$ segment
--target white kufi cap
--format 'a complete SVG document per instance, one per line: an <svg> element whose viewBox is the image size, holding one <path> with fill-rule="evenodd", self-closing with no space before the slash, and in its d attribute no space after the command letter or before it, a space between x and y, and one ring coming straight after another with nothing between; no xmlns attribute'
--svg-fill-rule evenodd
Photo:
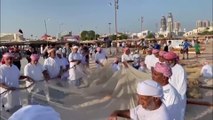
<svg viewBox="0 0 213 120"><path fill-rule="evenodd" d="M140 95L149 96L158 97L162 97L163 95L163 91L161 85L156 82L152 80L145 80L145 81L138 83L137 88L137 93Z"/></svg>
<svg viewBox="0 0 213 120"><path fill-rule="evenodd" d="M61 120L59 113L58 113L52 108L47 106L35 105L30 105L23 107L14 113L8 120Z"/></svg>

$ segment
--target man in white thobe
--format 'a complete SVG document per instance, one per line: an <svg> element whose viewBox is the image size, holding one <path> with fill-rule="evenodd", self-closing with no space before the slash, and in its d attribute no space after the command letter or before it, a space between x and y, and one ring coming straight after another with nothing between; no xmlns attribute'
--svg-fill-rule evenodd
<svg viewBox="0 0 213 120"><path fill-rule="evenodd" d="M47 101L49 101L49 99L50 101L48 88L45 81L44 82L45 78L44 75L45 77L45 75L43 66L38 62L39 60L39 55L37 54L33 54L30 56L31 62L26 65L24 69L24 75L27 76L33 80L34 80L35 84L30 88L28 89L29 93L29 97L30 103L33 103L33 96L35 94L30 92L34 92L36 93L40 91L43 91L45 94ZM29 82L27 80L26 85L27 86L29 86Z"/></svg>
<svg viewBox="0 0 213 120"><path fill-rule="evenodd" d="M115 72L121 70L121 65L119 63L119 58L115 58L114 62L112 64L112 68L113 72Z"/></svg>
<svg viewBox="0 0 213 120"><path fill-rule="evenodd" d="M52 107L39 105L29 105L25 106L19 109L19 110L12 114L8 120L61 120L60 115L60 114L55 111Z"/></svg>
<svg viewBox="0 0 213 120"><path fill-rule="evenodd" d="M69 69L69 64L68 59L64 57L66 55L63 56L62 50L58 50L57 49L56 54L58 58L61 63L62 67L62 71L61 80L67 80L67 79L69 75L68 71Z"/></svg>
<svg viewBox="0 0 213 120"><path fill-rule="evenodd" d="M181 65L176 62L178 62L178 58L180 58L173 52L169 52L165 54L163 55L165 56L163 56L166 61L166 62L172 69L172 73L173 73L169 80L169 82L177 91L180 94L181 98L182 112L181 112L182 114L182 118L184 118L185 114L186 102L186 98L187 84L186 73L184 69Z"/></svg>
<svg viewBox="0 0 213 120"><path fill-rule="evenodd" d="M105 52L101 49L103 48L97 47L96 49L97 51L95 55L95 60L97 68L99 69L104 66L104 62L107 60L107 56Z"/></svg>
<svg viewBox="0 0 213 120"><path fill-rule="evenodd" d="M117 117L121 117L130 119L135 120L171 120L167 109L163 102L162 102L161 98L163 95L163 91L161 85L160 85L156 82L152 80L146 80L142 82L139 82L137 86L138 102L138 106L129 110L117 110L112 113L108 120L117 120Z"/></svg>
<svg viewBox="0 0 213 120"><path fill-rule="evenodd" d="M164 59L163 55L167 53L166 51L160 51L159 54L158 59L159 57L159 62L161 63L165 63L165 59Z"/></svg>
<svg viewBox="0 0 213 120"><path fill-rule="evenodd" d="M168 109L171 120L183 120L185 119L181 117L181 109L182 111L181 104L181 98L177 91L176 90L169 82L169 78L171 77L172 73L171 67L164 63L156 63L155 67L153 68L152 69L152 79L160 84L163 88L163 96L162 100Z"/></svg>
<svg viewBox="0 0 213 120"><path fill-rule="evenodd" d="M18 91L15 89L19 88L19 79L23 79L28 77L22 76L21 77L20 72L18 68L14 65L13 64L13 57L14 57L12 53L5 53L3 56L3 63L0 68L0 86L8 90L13 90L9 92L0 100L7 100L5 101L0 101L0 102L4 104L2 105L5 109L5 110L9 112L9 111L15 107L20 105L20 100L19 91Z"/></svg>
<svg viewBox="0 0 213 120"><path fill-rule="evenodd" d="M131 53L130 54L130 49L127 47L126 46L123 50L123 53L121 57L121 61L126 68L128 68L128 64L135 62L134 61L134 59Z"/></svg>
<svg viewBox="0 0 213 120"><path fill-rule="evenodd" d="M83 77L83 74L81 65L80 65L82 60L82 56L79 52L78 54L78 46L73 46L72 49L72 51L69 56L70 67L69 72L69 76L68 78L70 86L72 84L73 84L77 87L79 87L81 85L81 81Z"/></svg>
<svg viewBox="0 0 213 120"><path fill-rule="evenodd" d="M60 78L60 77L62 73L62 64L59 59L60 58L56 57L56 53L54 48L53 48L49 50L48 51L49 56L46 60L45 58L44 64L44 68L45 70L48 74L50 79L59 78Z"/></svg>
<svg viewBox="0 0 213 120"><path fill-rule="evenodd" d="M155 49L148 48L148 52L147 50L148 54L148 56L147 54L144 61L148 70L151 71L151 67L154 67L157 62L159 62L159 60L155 55L156 53L156 56L159 52L159 50Z"/></svg>

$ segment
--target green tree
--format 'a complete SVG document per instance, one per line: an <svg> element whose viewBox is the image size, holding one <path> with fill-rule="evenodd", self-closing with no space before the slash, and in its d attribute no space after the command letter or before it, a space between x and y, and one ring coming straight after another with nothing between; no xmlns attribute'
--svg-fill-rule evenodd
<svg viewBox="0 0 213 120"><path fill-rule="evenodd" d="M155 38L155 35L153 33L149 33L146 37L147 38Z"/></svg>
<svg viewBox="0 0 213 120"><path fill-rule="evenodd" d="M128 35L126 34L121 34L119 37L120 40L127 39L128 37Z"/></svg>
<svg viewBox="0 0 213 120"><path fill-rule="evenodd" d="M98 34L95 35L96 37L95 36L96 40L101 36Z"/></svg>
<svg viewBox="0 0 213 120"><path fill-rule="evenodd" d="M81 34L81 40L88 40L88 31L82 31Z"/></svg>
<svg viewBox="0 0 213 120"><path fill-rule="evenodd" d="M108 37L112 40L116 40L116 35L111 35Z"/></svg>
<svg viewBox="0 0 213 120"><path fill-rule="evenodd" d="M160 38L164 38L164 35L160 34L159 36Z"/></svg>
<svg viewBox="0 0 213 120"><path fill-rule="evenodd" d="M94 40L96 36L95 32L93 30L89 30L91 31L88 31L88 40Z"/></svg>

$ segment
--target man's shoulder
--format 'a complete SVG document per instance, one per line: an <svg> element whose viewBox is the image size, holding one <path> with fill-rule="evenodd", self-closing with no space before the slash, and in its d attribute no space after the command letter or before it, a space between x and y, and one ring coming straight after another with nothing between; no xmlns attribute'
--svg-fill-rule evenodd
<svg viewBox="0 0 213 120"><path fill-rule="evenodd" d="M31 63L27 63L25 66L25 68L28 67L32 66Z"/></svg>
<svg viewBox="0 0 213 120"><path fill-rule="evenodd" d="M176 64L173 68L173 69L178 70L184 71L184 69L182 65L178 64Z"/></svg>

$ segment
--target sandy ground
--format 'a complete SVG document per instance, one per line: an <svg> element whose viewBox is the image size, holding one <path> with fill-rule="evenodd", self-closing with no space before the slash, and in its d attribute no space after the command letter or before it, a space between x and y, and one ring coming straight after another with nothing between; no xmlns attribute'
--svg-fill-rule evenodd
<svg viewBox="0 0 213 120"><path fill-rule="evenodd" d="M197 105L188 104L187 106L186 113L186 120L213 120L212 107L209 107ZM206 51L203 53L201 55L197 61L194 54L190 54L189 59L187 60L182 60L180 61L181 63L186 65L194 63L198 63L200 61L205 58L206 59L212 64L213 50L212 45L213 47L213 41L212 41L207 45L201 45L206 47ZM201 99L193 99L191 100L203 101L207 101L213 104L213 97L212 99L213 94L213 90L211 89L206 89L200 88L200 90L203 96ZM52 106L61 114L62 118L62 120L71 120L71 117L69 111L60 108L56 106ZM60 96L58 92L54 90L50 90L50 93L51 97L55 97L60 98ZM5 113L3 112L1 116L0 120L8 117L11 114ZM95 63L92 61L90 61L90 66L91 70L95 69ZM27 63L26 59L23 59L22 62L22 68L21 73L23 73L23 68L26 63ZM111 57L108 59L111 61L115 58ZM40 62L43 63L43 59L40 59ZM42 103L47 104L43 101L39 101ZM115 51L115 49L112 49L112 51ZM181 58L182 58L181 54L180 57ZM84 114L80 114L78 115L82 115Z"/></svg>

